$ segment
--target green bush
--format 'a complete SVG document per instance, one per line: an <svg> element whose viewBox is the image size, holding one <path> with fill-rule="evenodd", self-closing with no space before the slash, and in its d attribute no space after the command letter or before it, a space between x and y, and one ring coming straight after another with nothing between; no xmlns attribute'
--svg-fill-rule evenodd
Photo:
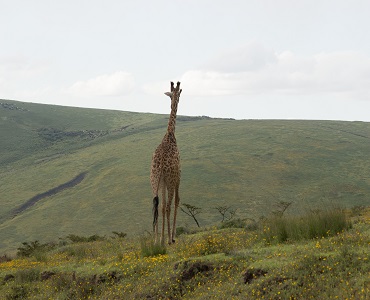
<svg viewBox="0 0 370 300"><path fill-rule="evenodd" d="M43 253L44 253L55 248L55 244L51 243L40 244L40 242L36 240L37 241L27 242L23 242L22 245L24 246L20 246L17 250L17 256L20 257L29 257L33 256L37 257L41 257Z"/></svg>

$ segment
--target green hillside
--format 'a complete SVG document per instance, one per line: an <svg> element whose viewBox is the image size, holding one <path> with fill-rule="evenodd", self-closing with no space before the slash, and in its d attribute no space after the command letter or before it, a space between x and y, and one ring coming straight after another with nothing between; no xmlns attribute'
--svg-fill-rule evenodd
<svg viewBox="0 0 370 300"><path fill-rule="evenodd" d="M14 249L23 241L51 241L72 233L82 235L99 234L103 235L122 230L132 236L151 229L151 207L152 199L149 177L151 155L165 133L168 115L161 115L65 107L0 100L0 207L0 253ZM182 202L203 208L198 220L203 227L220 222L220 214L213 208L224 204L237 210L237 217L258 219L276 209L275 204L281 201L293 202L288 212L293 213L320 207L332 203L348 207L369 204L370 180L370 124L361 122L255 120L232 120L179 116L175 133L181 153L182 173L180 196ZM85 175L80 182L43 198L21 212L15 210L34 198L69 182L81 174ZM193 226L192 219L180 212L178 226Z"/></svg>

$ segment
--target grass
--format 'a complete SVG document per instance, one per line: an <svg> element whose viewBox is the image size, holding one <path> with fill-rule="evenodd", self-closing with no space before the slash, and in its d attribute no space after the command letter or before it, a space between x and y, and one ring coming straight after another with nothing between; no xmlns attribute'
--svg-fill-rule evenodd
<svg viewBox="0 0 370 300"><path fill-rule="evenodd" d="M46 260L38 261L34 256L17 258L0 262L0 299L187 299L308 299L312 298L337 299L368 299L370 295L370 260L368 254L368 248L370 244L370 209L366 208L349 220L354 224L339 233L319 238L295 240L290 239L284 242L266 243L263 229L249 230L238 228L215 229L211 228L192 234L183 234L178 237L176 244L167 247L166 253L148 256L142 255L142 244L138 238L109 238L97 241L65 244L45 252ZM302 216L302 220L309 220ZM79 252L78 256L72 254Z"/></svg>
<svg viewBox="0 0 370 300"><path fill-rule="evenodd" d="M330 209L311 211L303 216L279 216L273 215L265 220L263 223L263 228L264 240L268 243L279 243L291 240L296 241L307 239L316 239L338 234L352 226L347 220L345 210L338 208Z"/></svg>
<svg viewBox="0 0 370 300"><path fill-rule="evenodd" d="M164 255L168 252L166 246L162 245L159 242L155 242L153 238L150 236L148 237L141 237L140 242L141 251L141 255L144 257L153 257L157 256Z"/></svg>
<svg viewBox="0 0 370 300"><path fill-rule="evenodd" d="M134 237L151 228L151 190L149 180L149 168L152 153L161 140L166 130L168 115L160 115L73 108L6 101L24 110L10 110L0 106L0 181L0 254L15 252L20 242L39 240L41 244L72 234L90 236L95 234L102 236L108 235L114 230L126 232L128 237ZM220 215L213 207L230 206L237 210L236 219L257 219L263 215L267 216L274 209L273 204L281 200L294 202L288 211L292 214L298 214L305 210L324 207L330 201L347 208L368 204L370 183L365 180L370 166L369 152L370 140L368 135L370 124L359 122L255 120L228 120L205 118L179 118L176 129L177 139L181 154L182 178L180 189L181 202L202 207L202 211L197 217L202 227L212 226L220 221ZM76 186L42 200L14 218L10 218L11 211L36 195L43 193L69 181L82 172L87 172L84 180ZM178 217L178 226L186 228L194 221L180 211ZM102 136L90 136L95 131L108 133Z"/></svg>

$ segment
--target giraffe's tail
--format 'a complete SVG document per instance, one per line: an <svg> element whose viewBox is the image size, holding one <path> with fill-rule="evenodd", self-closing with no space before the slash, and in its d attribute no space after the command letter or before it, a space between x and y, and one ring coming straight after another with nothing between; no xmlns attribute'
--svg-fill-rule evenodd
<svg viewBox="0 0 370 300"><path fill-rule="evenodd" d="M159 201L159 197L157 196L155 196L153 200L153 233L155 230L155 226L157 225L158 219L158 211Z"/></svg>

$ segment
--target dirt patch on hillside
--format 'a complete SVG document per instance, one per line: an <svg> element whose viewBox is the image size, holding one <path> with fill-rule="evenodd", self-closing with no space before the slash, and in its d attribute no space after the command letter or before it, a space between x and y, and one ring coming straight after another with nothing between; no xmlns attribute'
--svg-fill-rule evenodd
<svg viewBox="0 0 370 300"><path fill-rule="evenodd" d="M265 276L268 272L265 270L257 268L258 269L247 269L245 273L243 275L243 280L245 284L249 284L254 280L262 276Z"/></svg>
<svg viewBox="0 0 370 300"><path fill-rule="evenodd" d="M13 218L32 206L41 200L54 195L66 189L71 188L77 185L83 181L87 173L88 172L83 172L78 175L71 180L45 192L37 195L33 197L20 206L12 210L10 214L10 218Z"/></svg>
<svg viewBox="0 0 370 300"><path fill-rule="evenodd" d="M176 270L180 269L181 271L178 276L177 281L188 281L195 277L196 275L201 274L205 276L209 276L212 272L213 270L213 266L211 263L202 261L187 261L175 264L174 269L175 270Z"/></svg>

